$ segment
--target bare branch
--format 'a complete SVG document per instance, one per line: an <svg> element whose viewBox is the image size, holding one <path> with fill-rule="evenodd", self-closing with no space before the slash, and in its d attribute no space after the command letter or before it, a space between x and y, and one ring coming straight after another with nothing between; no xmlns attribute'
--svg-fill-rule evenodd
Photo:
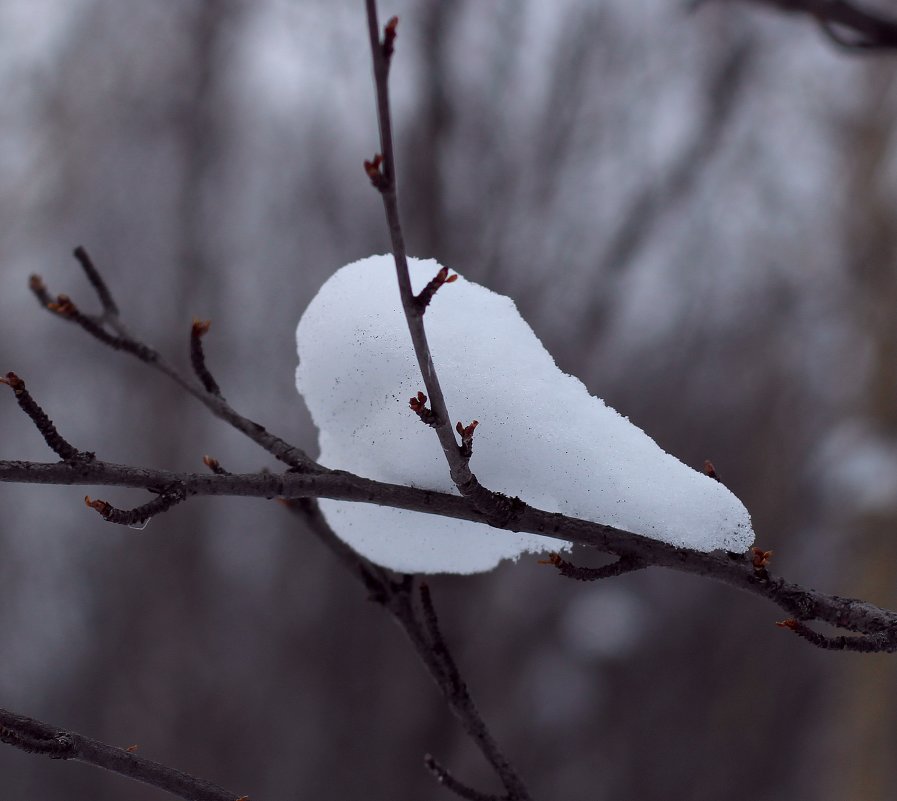
<svg viewBox="0 0 897 801"><path fill-rule="evenodd" d="M197 377L207 392L223 400L222 394L217 383L206 366L202 338L209 330L211 322L194 319L190 334L190 353L191 365Z"/></svg>
<svg viewBox="0 0 897 801"><path fill-rule="evenodd" d="M420 659L443 694L451 709L473 741L496 771L508 792L506 798L527 801L529 797L522 782L500 750L473 702L466 685L442 635L428 586L424 582L419 586L423 620L413 602L413 577L404 576L396 580L384 569L372 564L351 549L334 534L321 513L317 503L313 499L286 500L287 507L305 520L312 531L340 560L349 571L365 585L371 598L390 612L406 633ZM433 771L439 781L451 789L465 787L440 766L441 773ZM490 799L494 797L482 795L467 798Z"/></svg>
<svg viewBox="0 0 897 801"><path fill-rule="evenodd" d="M322 469L305 452L269 432L262 426L238 413L218 395L207 388L185 378L153 349L132 335L119 316L117 305L94 265L82 247L75 252L82 266L90 263L89 279L99 295L104 308L104 314L98 318L82 314L68 296L59 296L54 302L40 276L32 276L29 285L41 305L56 315L76 324L109 347L129 353L167 376L203 404L216 416L247 436L279 460L292 468L312 472ZM103 286L103 293L97 286Z"/></svg>
<svg viewBox="0 0 897 801"><path fill-rule="evenodd" d="M85 496L85 504L96 511L108 522L121 525L140 528L144 527L151 518L167 511L174 506L186 500L186 495L182 484L175 482L159 491L158 497L147 503L129 510L120 510L103 500L92 500L89 496Z"/></svg>
<svg viewBox="0 0 897 801"><path fill-rule="evenodd" d="M29 753L45 755L53 759L71 759L93 765L166 791L188 801L238 801L245 798L209 782L139 756L133 753L33 719L0 709L0 740Z"/></svg>
<svg viewBox="0 0 897 801"><path fill-rule="evenodd" d="M620 556L615 562L596 568L580 567L564 559L557 553L550 553L547 560L541 560L540 563L554 565L560 574L568 578L580 581L594 581L617 576L647 568L648 564L635 558Z"/></svg>
<svg viewBox="0 0 897 801"><path fill-rule="evenodd" d="M815 631L808 626L795 619L790 619L776 623L780 627L790 630L820 649L873 653L885 652L890 653L897 651L897 633L893 629L879 633L854 636L827 636Z"/></svg>
<svg viewBox="0 0 897 801"><path fill-rule="evenodd" d="M754 566L752 554L709 553L682 548L603 524L540 510L514 498L508 518L500 525L468 499L455 495L376 481L341 471L266 473L221 475L177 473L95 461L91 462L45 463L0 460L0 482L67 485L96 485L141 488L157 490L176 483L183 486L186 497L214 495L288 499L321 498L368 503L489 524L506 530L539 534L641 562L652 567L662 567L717 580L771 601L791 616L802 621L819 620L850 631L871 635L897 629L897 614L861 600L828 595L784 580Z"/></svg>
<svg viewBox="0 0 897 801"><path fill-rule="evenodd" d="M897 48L897 18L866 10L859 5L845 0L741 0L776 8L787 13L801 13L812 17L819 25L821 29L834 43L846 49L865 52L887 50Z"/></svg>
<svg viewBox="0 0 897 801"><path fill-rule="evenodd" d="M81 265L91 285L94 289L100 301L105 315L111 318L119 317L119 309L107 285L87 252L81 245L74 249L73 254Z"/></svg>
<svg viewBox="0 0 897 801"><path fill-rule="evenodd" d="M425 765L439 783L460 797L472 801L502 801L503 797L480 792L464 784L457 779L431 755L427 754L424 759Z"/></svg>
<svg viewBox="0 0 897 801"><path fill-rule="evenodd" d="M522 780L501 750L479 713L466 685L461 676L439 630L437 618L427 589L422 589L423 621L414 603L413 578L409 576L400 581L384 580L375 598L389 610L400 624L444 696L448 705L468 735L495 771L506 790L506 798L510 801L530 801L531 797Z"/></svg>
<svg viewBox="0 0 897 801"><path fill-rule="evenodd" d="M90 461L95 458L95 454L91 452L82 452L72 446L66 439L62 437L49 417L40 406L32 397L25 386L25 382L14 373L10 372L4 377L0 377L0 383L8 385L13 389L18 405L28 416L50 448L65 461Z"/></svg>
<svg viewBox="0 0 897 801"><path fill-rule="evenodd" d="M473 498L476 503L496 517L505 514L501 498L482 487L469 467L469 461L457 443L444 397L429 347L423 322L423 316L426 306L412 291L405 244L398 208L395 163L388 83L389 62L387 54L391 55L395 42L397 19L390 20L384 40L380 40L376 0L366 0L368 24L377 98L377 112L380 132L381 152L377 160L364 164L369 176L382 197L391 240L402 304L418 363L431 404L433 419L431 423L437 434L450 470L451 478L462 494Z"/></svg>

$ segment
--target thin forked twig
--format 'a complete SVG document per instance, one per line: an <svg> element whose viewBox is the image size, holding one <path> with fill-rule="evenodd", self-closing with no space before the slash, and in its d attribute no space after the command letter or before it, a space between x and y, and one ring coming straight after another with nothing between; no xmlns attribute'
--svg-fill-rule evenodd
<svg viewBox="0 0 897 801"><path fill-rule="evenodd" d="M184 377L153 349L136 338L123 323L116 302L95 265L82 247L75 250L75 255L84 270L102 305L103 314L95 317L83 314L67 296L59 296L54 301L40 276L32 276L28 284L41 305L56 315L78 325L88 333L111 348L129 353L167 376L203 404L216 416L247 436L280 461L297 470L315 472L323 469L301 449L268 432L264 427L238 413L218 394L213 391L212 386L217 387L213 378L210 386L201 385Z"/></svg>
<svg viewBox="0 0 897 801"><path fill-rule="evenodd" d="M472 698L442 637L428 590L422 592L423 615L414 602L413 582L409 576L400 581L382 580L374 597L387 608L402 627L420 658L439 687L449 707L466 732L496 773L505 789L507 801L532 801L524 783L508 759L503 753L480 715Z"/></svg>
<svg viewBox="0 0 897 801"><path fill-rule="evenodd" d="M897 49L897 18L875 11L869 10L846 0L745 0L757 5L764 5L791 13L804 13L816 21L825 35L840 47L853 51L863 51L867 52Z"/></svg>
<svg viewBox="0 0 897 801"><path fill-rule="evenodd" d="M336 536L322 515L314 499L286 500L286 507L302 518L316 536L366 588L371 598L389 612L406 633L418 656L441 691L453 713L487 760L496 770L508 793L506 798L527 801L529 797L521 781L499 748L473 701L442 634L429 588L424 582L420 586L421 612L414 605L414 581L410 575L396 580L386 571L363 558ZM441 773L433 771L439 781L450 789L465 787L440 766ZM479 794L462 797L493 800L494 796Z"/></svg>

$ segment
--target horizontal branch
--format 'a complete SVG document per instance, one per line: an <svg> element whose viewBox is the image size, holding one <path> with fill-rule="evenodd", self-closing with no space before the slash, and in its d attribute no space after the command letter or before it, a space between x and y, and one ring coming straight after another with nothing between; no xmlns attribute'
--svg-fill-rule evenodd
<svg viewBox="0 0 897 801"><path fill-rule="evenodd" d="M471 501L457 495L376 481L341 471L326 471L312 474L291 472L220 475L175 473L97 461L71 464L0 461L0 482L65 485L96 485L140 488L162 491L173 484L182 487L187 496L235 496L269 498L319 498L368 503L487 524L506 530L538 534L645 563L713 579L770 600L799 621L819 620L843 629L864 634L888 634L884 650L897 650L897 614L863 601L824 594L771 575L764 566L758 570L749 555L703 552L682 548L606 525L537 509L515 499L509 499L510 515L499 521L490 521Z"/></svg>

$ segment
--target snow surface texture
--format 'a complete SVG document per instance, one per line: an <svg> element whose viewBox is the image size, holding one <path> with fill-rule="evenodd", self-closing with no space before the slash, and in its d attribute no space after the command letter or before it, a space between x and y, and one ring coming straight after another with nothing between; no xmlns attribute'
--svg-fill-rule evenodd
<svg viewBox="0 0 897 801"><path fill-rule="evenodd" d="M485 487L519 497L535 507L607 524L676 545L707 551L721 549L742 552L754 542L748 511L727 488L668 455L646 434L589 392L579 379L563 374L510 299L460 277L437 292L424 316L428 338L453 422L478 420L470 466ZM424 388L402 309L392 256L373 256L342 268L326 282L299 321L297 385L320 432L321 464L383 481L456 493L437 436L409 408L408 399ZM337 535L369 560L403 573L475 573L527 552L563 549L561 540L504 531L481 524L366 504L321 500L322 511ZM441 267L434 260L408 259L414 291L419 292Z"/></svg>

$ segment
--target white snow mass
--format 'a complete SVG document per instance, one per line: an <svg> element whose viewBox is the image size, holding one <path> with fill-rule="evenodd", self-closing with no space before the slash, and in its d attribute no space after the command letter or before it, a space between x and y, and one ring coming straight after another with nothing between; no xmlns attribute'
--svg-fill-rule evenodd
<svg viewBox="0 0 897 801"><path fill-rule="evenodd" d="M470 466L484 487L518 497L535 507L614 526L676 545L706 551L718 549L743 552L754 539L748 511L726 487L665 453L649 436L588 391L581 381L562 372L509 298L460 277L437 292L424 316L430 347L453 422L478 420ZM325 283L299 321L297 385L318 428L322 464L378 480L455 493L437 436L409 408L408 400L424 389L401 305L392 256L373 256L343 267ZM371 561L403 573L473 573L491 569L503 559L566 547L560 540L529 534L508 532L477 523L366 504L321 500L322 512L338 536ZM441 267L436 261L409 259L412 287L418 293Z"/></svg>

